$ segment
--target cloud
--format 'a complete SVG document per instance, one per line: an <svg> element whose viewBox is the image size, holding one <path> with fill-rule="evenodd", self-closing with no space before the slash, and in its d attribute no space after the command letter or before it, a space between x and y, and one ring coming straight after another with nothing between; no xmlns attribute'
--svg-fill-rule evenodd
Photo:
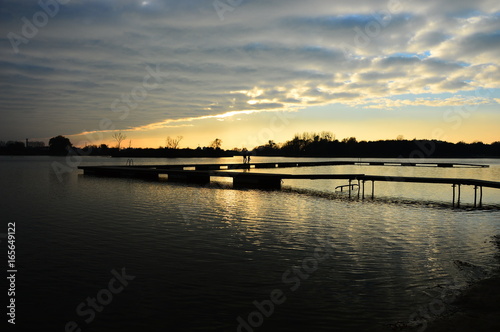
<svg viewBox="0 0 500 332"><path fill-rule="evenodd" d="M136 130L202 119L216 119L222 114L235 114L239 112L276 111L313 105L343 104L347 106L360 105L376 109L399 107L404 105L445 106L450 103L479 102L463 99L419 99L421 94L458 94L480 88L497 88L500 84L498 59L500 40L499 1L411 1L353 0L348 2L259 0L244 2L225 13L222 22L210 1L193 0L183 1L119 1L111 0L73 1L59 7L58 12L26 42L18 45L19 53L14 53L9 33L23 35L23 17L33 22L33 15L42 10L37 1L13 1L3 1L0 11L0 76L0 117L14 121L19 127L0 125L0 131L9 137L17 134L46 137L58 132L75 133L98 130L101 119L109 118L118 129ZM128 99L128 116L114 112L111 106L115 100L131 94L143 81L149 67L161 67L162 81L141 100ZM394 101L394 96L414 94L407 102Z"/></svg>
<svg viewBox="0 0 500 332"><path fill-rule="evenodd" d="M432 98L425 98L421 97L414 99L395 99L383 98L371 100L367 100L360 104L365 108L370 109L395 109L407 106L420 106L435 107L468 106L491 104L496 104L500 100L494 100L489 98L481 97L454 96L449 98L442 99Z"/></svg>

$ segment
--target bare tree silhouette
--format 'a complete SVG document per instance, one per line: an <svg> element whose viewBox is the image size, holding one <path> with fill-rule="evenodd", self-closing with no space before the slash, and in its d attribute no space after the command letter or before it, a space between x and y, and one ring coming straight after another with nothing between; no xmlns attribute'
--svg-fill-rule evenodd
<svg viewBox="0 0 500 332"><path fill-rule="evenodd" d="M112 135L112 136L117 142L117 146L118 150L120 150L121 142L126 139L127 136L121 133L122 132L117 132Z"/></svg>
<svg viewBox="0 0 500 332"><path fill-rule="evenodd" d="M178 136L175 138L173 138L169 136L166 139L166 148L169 149L177 149L179 146L180 141L183 139L183 136Z"/></svg>

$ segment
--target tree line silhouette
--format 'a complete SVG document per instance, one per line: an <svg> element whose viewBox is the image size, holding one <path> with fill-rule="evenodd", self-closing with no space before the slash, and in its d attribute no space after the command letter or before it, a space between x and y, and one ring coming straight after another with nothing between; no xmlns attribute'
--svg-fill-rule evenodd
<svg viewBox="0 0 500 332"><path fill-rule="evenodd" d="M0 155L40 155L65 156L69 153L73 154L93 156L132 157L173 157L177 158L182 157L231 157L239 153L232 150L225 150L221 148L222 144L222 140L217 138L210 142L208 147L199 147L195 149L185 148L178 147L183 136L172 137L168 136L165 141L165 147L153 148L132 148L130 140L128 148L122 148L121 144L128 137L120 132L112 134L112 137L117 143L116 147L111 147L106 144L94 145L87 145L82 148L75 147L68 138L61 135L51 138L48 146L39 146L33 147L23 142L17 141L0 142Z"/></svg>
<svg viewBox="0 0 500 332"><path fill-rule="evenodd" d="M338 141L333 133L326 131L318 133L309 133L295 134L292 139L280 144L272 141L251 150L251 154L262 156L317 157L344 157L365 158L369 157L400 158L500 158L500 140L487 145L481 142L466 143L462 142L454 143L437 140L407 140L400 136L393 140L359 141L354 137L349 137ZM120 145L126 136L120 135L116 136L117 147L110 147L106 144L86 146L82 149L74 147L69 139L60 135L49 139L49 147L33 147L27 146L22 142L9 142L0 144L0 155L48 155L61 156L66 155L70 152L85 155L95 155L119 157L227 157L249 153L245 149L239 149L225 150L221 148L223 142L218 137L206 147L199 147L195 149L185 148L180 148L179 144L183 137L179 136L175 138L167 137L165 147L153 148L132 148L130 142L128 148L121 148Z"/></svg>
<svg viewBox="0 0 500 332"><path fill-rule="evenodd" d="M373 157L396 158L419 158L423 157L446 158L483 157L500 157L500 140L490 144L485 144L481 142L467 143L463 142L453 143L437 140L405 140L401 136L393 140L359 141L354 137L345 138L341 140L337 140L332 132L322 132L320 133L310 133L296 134L292 139L281 144L276 144L273 140L267 143L254 149L257 155L268 156L335 157Z"/></svg>

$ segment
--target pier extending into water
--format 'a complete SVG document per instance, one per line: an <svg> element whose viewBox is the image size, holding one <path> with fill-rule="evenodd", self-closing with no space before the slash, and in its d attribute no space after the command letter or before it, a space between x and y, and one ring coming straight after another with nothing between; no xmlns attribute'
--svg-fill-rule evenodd
<svg viewBox="0 0 500 332"><path fill-rule="evenodd" d="M475 168L488 168L490 165L465 163L438 163L416 162L368 161L355 160L353 161L342 161L288 162L245 163L224 163L210 164L206 163L202 164L178 164L156 165L134 165L133 159L128 159L126 166L112 166L115 167L128 167L162 169L170 169L185 170L189 169L200 170L213 170L236 169L263 168L278 168L301 167L328 166L350 165L369 166L396 166L419 167L431 167L454 168L468 167ZM86 167L78 167L82 169Z"/></svg>
<svg viewBox="0 0 500 332"><path fill-rule="evenodd" d="M283 179L307 179L311 180L328 179L340 179L348 181L348 185L338 187L347 188L346 192L349 198L356 197L363 200L368 196L374 199L375 195L375 182L401 182L447 184L451 184L453 189L452 202L452 207L460 207L461 195L461 186L474 186L474 207L482 208L483 187L500 189L500 182L473 179L387 176L359 174L296 174L247 172L236 172L231 170L242 170L272 168L303 167L331 166L340 165L385 166L438 167L490 167L486 165L455 163L417 163L411 162L343 161L307 162L248 163L204 164L135 165L129 160L126 166L80 166L84 173L101 176L146 178L151 179L158 179L160 175L167 175L168 181L205 184L210 183L212 177L229 177L233 179L233 188L281 189ZM368 181L371 185L371 191L365 195L365 185ZM358 187L357 193L353 190L354 186Z"/></svg>

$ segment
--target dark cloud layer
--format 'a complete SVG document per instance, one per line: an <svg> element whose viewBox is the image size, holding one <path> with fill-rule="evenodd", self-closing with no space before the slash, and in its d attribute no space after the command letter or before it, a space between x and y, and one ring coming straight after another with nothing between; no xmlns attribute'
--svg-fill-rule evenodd
<svg viewBox="0 0 500 332"><path fill-rule="evenodd" d="M218 12L211 1L120 1L116 0L74 1L49 7L47 15L36 1L7 1L0 4L0 73L0 130L2 139L21 136L45 137L57 133L76 133L95 129L102 118L119 119L115 122L118 129L141 127L171 119L200 117L234 111L287 109L291 107L335 103L350 105L366 105L371 108L390 107L386 99L400 94L451 93L499 86L498 59L500 40L500 6L498 1L396 1L353 0L339 3L328 1L244 1L228 10ZM36 33L26 27L26 21L39 26ZM116 110L120 106L128 108L127 114ZM143 83L149 74L148 89ZM48 4L58 3L54 0L42 2Z"/></svg>

